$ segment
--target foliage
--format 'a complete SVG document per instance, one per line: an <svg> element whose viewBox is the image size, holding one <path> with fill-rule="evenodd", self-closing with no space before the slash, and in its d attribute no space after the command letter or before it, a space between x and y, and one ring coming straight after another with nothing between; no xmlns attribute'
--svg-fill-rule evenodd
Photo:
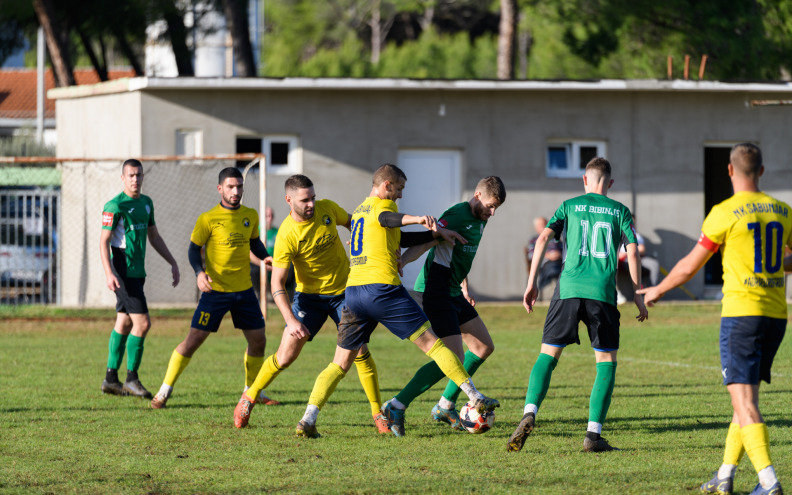
<svg viewBox="0 0 792 495"><path fill-rule="evenodd" d="M0 156L54 156L55 152L55 147L37 142L35 138L35 129L28 127L21 128L19 133L20 134L0 139Z"/></svg>
<svg viewBox="0 0 792 495"><path fill-rule="evenodd" d="M99 391L114 312L109 307L101 314L76 318L68 315L38 319L4 317L0 323L0 383L4 383L0 414L0 452L6 461L0 465L0 492L5 493L342 493L448 493L452 492L560 494L565 493L673 494L694 492L720 463L731 407L720 378L717 345L719 305L661 305L652 310L647 323L633 322L634 307L622 306L622 340L616 386L604 434L621 452L585 455L581 447L594 371L592 351L582 330L583 346L570 346L560 360L535 430L520 453L506 453L506 440L520 418L530 369L536 359L546 307L529 317L519 305L477 306L493 337L497 350L473 378L481 390L501 400L493 430L482 435L464 434L430 421L429 411L444 389L441 383L413 402L406 415L407 437L379 437L375 432L368 407L354 370L342 381L319 417L320 440L296 439L293 432L317 375L332 358L336 334L329 324L303 351L302 355L267 388L270 395L284 402L283 406L255 406L248 429L238 430L232 426L232 412L242 388L244 338L226 320L218 333L210 337L181 376L166 410L152 411L142 400L102 395ZM792 431L788 414L792 352L785 343L775 360L773 384L762 388L762 411L769 426L773 460L782 474L792 459ZM419 350L378 328L369 346L378 366L383 399L393 396L428 359ZM154 312L140 375L145 385L156 390L173 349L186 334L190 314L166 318ZM747 457L737 471L734 493L748 493L757 479ZM271 313L268 323L268 352L276 350L284 321ZM46 391L46 400L33 400L31 391Z"/></svg>

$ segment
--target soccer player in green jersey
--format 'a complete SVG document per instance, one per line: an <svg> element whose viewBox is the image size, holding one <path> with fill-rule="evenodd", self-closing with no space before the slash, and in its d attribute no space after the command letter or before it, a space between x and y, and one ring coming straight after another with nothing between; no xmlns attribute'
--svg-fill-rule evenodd
<svg viewBox="0 0 792 495"><path fill-rule="evenodd" d="M146 243L148 238L154 248L171 266L174 288L179 283L180 273L176 262L159 233L155 224L153 202L149 197L141 194L144 173L140 160L128 159L122 165L123 192L104 204L100 240L100 257L105 272L107 288L116 294L116 322L110 337L106 375L101 387L103 393L118 395L129 395L146 398L152 397L139 380L138 373L144 349L144 340L150 328L151 323L143 287L146 275L145 268ZM127 376L123 386L118 379L118 370L127 350Z"/></svg>
<svg viewBox="0 0 792 495"><path fill-rule="evenodd" d="M234 412L234 425L240 429L248 424L256 395L298 358L304 345L313 339L329 316L337 326L340 322L345 299L344 293L349 271L349 261L338 233L338 225L350 229L352 216L330 199L317 200L313 182L305 175L293 175L285 181L285 198L290 207L290 212L279 228L273 256L272 294L286 324L279 348L276 353L268 357L250 388L243 394ZM380 433L390 433L387 422L380 412L381 401L376 364L364 344L354 360L360 380L370 404L375 425ZM293 304L289 299L286 286L289 268L293 263L297 284Z"/></svg>
<svg viewBox="0 0 792 495"><path fill-rule="evenodd" d="M253 382L263 364L266 340L264 319L252 285L250 274L250 252L267 264L271 264L271 258L259 236L259 219L257 211L240 204L243 193L243 175L236 167L227 167L219 173L217 190L221 199L219 204L199 216L190 238L188 257L196 276L196 282L201 294L188 334L172 353L163 383L151 402L151 407L155 409L164 408L180 375L190 362L192 356L211 334L217 331L225 314L230 312L234 326L241 330L248 344L244 357L246 391ZM259 403L265 404L269 402L268 397L260 395L254 399ZM201 255L201 249L205 245L205 267Z"/></svg>
<svg viewBox="0 0 792 495"><path fill-rule="evenodd" d="M537 240L523 304L530 315L538 295L537 276L549 240L566 233L564 266L549 307L543 333L540 353L530 375L526 396L523 418L508 441L508 451L520 451L535 425L535 418L549 387L551 376L565 347L570 344L579 344L578 327L580 321L585 322L595 355L597 373L590 398L589 421L583 444L585 452L598 452L615 450L601 435L602 427L608 411L615 382L616 358L619 347L619 312L616 306L615 274L617 270L619 248L622 241L626 244L629 270L633 287L636 291L640 286L641 267L631 213L626 206L606 196L612 184L610 163L605 158L594 158L587 164L583 181L586 194L563 202ZM636 293L633 301L639 310L638 321L644 321L648 315L642 296Z"/></svg>
<svg viewBox="0 0 792 495"><path fill-rule="evenodd" d="M458 232L467 240L466 244L433 241L428 244L408 248L402 255L401 266L419 257L427 249L431 248L414 286L416 299L421 305L431 324L433 332L463 361L465 370L471 377L494 350L494 345L486 327L474 308L475 302L467 291L467 276L471 268L488 220L503 203L506 197L505 186L499 177L489 176L479 181L471 199L454 205L445 211L438 221L438 226ZM414 399L445 377L444 373L433 360L419 369L410 382L390 401L391 407L404 411ZM464 430L454 404L462 390L450 380L439 402L432 410L432 416L435 421L447 423L456 429ZM464 351L463 342L469 349Z"/></svg>
<svg viewBox="0 0 792 495"><path fill-rule="evenodd" d="M787 311L784 267L790 268L791 257L784 261L784 246L792 247L792 220L790 206L760 191L758 181L764 170L760 148L750 143L743 143L732 147L728 170L734 193L732 197L713 207L705 219L698 242L687 256L679 261L659 286L639 290L650 306L670 290L687 282L702 268L715 252L721 251L723 268L723 293L720 332L720 351L723 381L730 395L733 412L726 438L723 463L710 481L701 484L700 489L704 493L731 494L737 465L746 452L758 475L759 481L751 495L780 495L782 491L769 454L769 433L759 408L759 387L762 379L770 384L772 363L783 338L787 324Z"/></svg>

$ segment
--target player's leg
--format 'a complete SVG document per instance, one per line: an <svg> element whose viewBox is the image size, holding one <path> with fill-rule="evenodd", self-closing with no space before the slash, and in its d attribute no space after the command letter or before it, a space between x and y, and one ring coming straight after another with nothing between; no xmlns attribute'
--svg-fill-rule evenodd
<svg viewBox="0 0 792 495"><path fill-rule="evenodd" d="M160 409L165 407L166 403L171 395L175 384L181 374L188 365L193 355L207 339L211 333L217 332L224 315L229 311L232 302L229 294L214 291L207 293L202 293L192 319L190 329L186 337L175 349L171 355L164 380L158 392L151 401L151 408Z"/></svg>
<svg viewBox="0 0 792 495"><path fill-rule="evenodd" d="M129 317L132 323L132 328L127 340L127 376L124 385L125 391L130 395L150 399L152 398L152 394L146 389L140 381L138 376L138 372L142 359L144 348L144 341L150 327L151 323L148 312L142 313L138 313L130 312Z"/></svg>
<svg viewBox="0 0 792 495"><path fill-rule="evenodd" d="M560 288L556 287L556 294L550 304L544 327L540 352L532 368L529 379L524 406L523 415L520 422L510 437L507 444L507 450L516 452L521 450L527 438L532 432L535 426L536 417L549 388L553 372L557 365L564 348L569 344L575 343L579 344L578 330L579 314L582 304L582 299L557 299Z"/></svg>
<svg viewBox="0 0 792 495"><path fill-rule="evenodd" d="M123 390L123 385L119 380L118 375L118 371L122 363L126 347L126 342L132 327L132 322L128 315L123 311L123 306L119 299L117 306L121 305L121 312L117 312L117 318L110 336L106 374L101 387L102 392L106 394L119 395L124 395L128 394Z"/></svg>

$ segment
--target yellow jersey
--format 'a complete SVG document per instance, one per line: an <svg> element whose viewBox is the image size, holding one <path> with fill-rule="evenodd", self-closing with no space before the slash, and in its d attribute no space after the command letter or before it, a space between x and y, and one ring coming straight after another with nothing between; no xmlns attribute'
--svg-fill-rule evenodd
<svg viewBox="0 0 792 495"><path fill-rule="evenodd" d="M206 272L212 280L212 289L221 292L238 292L253 288L250 273L250 239L259 238L259 218L256 210L243 206L236 209L228 209L219 204L199 216L190 239L194 244L205 247L205 262Z"/></svg>
<svg viewBox="0 0 792 495"><path fill-rule="evenodd" d="M792 247L792 222L789 205L761 192L740 192L714 207L704 221L699 244L715 253L720 247L723 264L723 284L722 317L763 316L786 319L787 315L787 306L785 298L785 274L783 269L784 245Z"/></svg>
<svg viewBox="0 0 792 495"><path fill-rule="evenodd" d="M349 263L343 244L338 235L337 225L345 225L349 217L348 213L333 201L327 199L315 201L314 216L309 220L297 223L290 214L282 223L278 230L273 257L273 266L286 269L291 261L295 266L296 291L304 293L330 295L336 295L344 292L349 272Z"/></svg>
<svg viewBox="0 0 792 495"><path fill-rule="evenodd" d="M375 197L369 197L355 209L352 215L352 222L350 248L350 271L347 286L355 286L375 284L401 285L397 264L396 251L399 247L401 232L400 228L387 228L380 225L378 218L383 211L397 212L397 205L394 201Z"/></svg>

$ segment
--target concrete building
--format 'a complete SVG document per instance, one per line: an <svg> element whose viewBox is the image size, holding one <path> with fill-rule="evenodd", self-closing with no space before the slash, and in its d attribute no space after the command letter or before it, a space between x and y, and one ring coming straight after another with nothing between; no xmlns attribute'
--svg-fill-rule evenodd
<svg viewBox="0 0 792 495"><path fill-rule="evenodd" d="M479 178L498 174L507 185L508 199L489 224L470 278L472 288L481 299L519 300L527 282L522 248L531 236L534 216L550 217L562 200L583 193L580 168L591 156L604 155L613 163L615 183L609 195L636 213L650 252L668 269L694 246L706 210L732 193L726 172L729 146L749 140L762 146L767 169L761 183L766 191L792 204L792 143L787 134L792 125L792 108L779 104L792 99L792 84L733 84L714 82L637 80L567 81L449 81L377 79L178 79L136 78L92 86L57 89L48 94L57 101L58 157L116 157L183 154L190 155L261 151L267 154L267 194L279 220L287 213L281 185L288 174L304 173L314 180L319 198L331 198L350 211L369 193L372 171L384 162L395 162L407 172L408 180L400 211L440 215L447 205L469 198ZM67 305L110 305L113 296L106 290L97 252L102 204L121 189L119 163L95 163L63 167L63 303ZM146 289L153 302L192 302L196 294L186 255L187 242L197 214L216 203L215 178L220 166L204 168L186 162L171 173L160 163L148 169L144 192L154 198L159 229L180 261L185 281L176 291L169 288L167 266L154 253L149 258L150 281ZM717 298L720 284L717 262L686 286L699 298ZM257 198L249 190L245 202L258 208ZM668 296L687 298L680 290Z"/></svg>

